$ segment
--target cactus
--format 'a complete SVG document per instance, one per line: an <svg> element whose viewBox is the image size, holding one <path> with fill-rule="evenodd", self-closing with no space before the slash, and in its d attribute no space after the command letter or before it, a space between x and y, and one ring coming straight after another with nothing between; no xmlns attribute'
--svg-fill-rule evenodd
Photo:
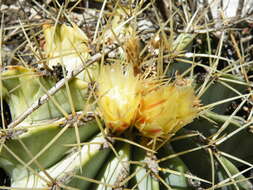
<svg viewBox="0 0 253 190"><path fill-rule="evenodd" d="M155 8L156 2L122 3L118 0L116 4L105 3L107 9L112 11L112 15L101 12L109 21L96 39L98 53L93 52L91 42L83 30L73 23L69 26L63 23L43 24L42 28L45 44L42 48L44 59L35 67L31 65L19 65L5 66L1 71L0 79L1 107L2 112L8 109L2 103L7 103L10 113L11 122L1 113L2 123L0 133L0 166L10 178L10 187L0 185L0 189L90 189L95 190L116 189L161 190L165 189L174 190L214 189L229 190L248 190L253 188L247 173L252 169L253 155L250 150L253 134L249 131L252 124L252 109L245 119L238 114L245 103L252 104L252 84L247 75L251 62L244 63L230 60L222 55L224 35L220 40L215 55L210 47L216 38L208 33L202 34L193 33L195 27L200 27L200 18L196 20L196 15L187 12L191 18L183 33L173 32L173 18L184 13L173 8L176 14L166 21L162 21L161 13ZM145 35L139 30L140 20L138 16L147 10L152 11L159 21L159 28L144 42ZM239 106L228 113L229 105L236 100L240 100ZM197 40L205 37L204 48L195 48ZM199 68L205 70L203 74L196 72ZM223 68L218 67L221 62L225 62ZM166 30L170 21L170 33ZM59 67L61 72L57 74Z"/></svg>

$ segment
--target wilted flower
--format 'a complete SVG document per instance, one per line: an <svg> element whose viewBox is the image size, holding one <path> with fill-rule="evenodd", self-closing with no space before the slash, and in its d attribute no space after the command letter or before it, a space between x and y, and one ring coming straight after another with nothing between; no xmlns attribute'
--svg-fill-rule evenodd
<svg viewBox="0 0 253 190"><path fill-rule="evenodd" d="M135 75L136 74L140 73L140 68L139 68L141 63L141 59L140 54L141 53L140 40L136 35L137 34L134 34L126 40L124 44L125 56L128 63L133 65L134 71Z"/></svg>
<svg viewBox="0 0 253 190"><path fill-rule="evenodd" d="M135 125L143 135L151 138L160 137L170 138L177 131L187 124L193 121L193 119L197 116L198 110L197 104L198 102L196 97L195 97L193 88L190 83L182 79L178 79L175 83L171 84L157 86L156 89L152 84L150 89L146 88L146 91L150 92L144 94L142 98L139 111L138 118Z"/></svg>
<svg viewBox="0 0 253 190"><path fill-rule="evenodd" d="M86 60L90 57L89 52L89 48L87 47L88 39L84 32L76 25L70 26L63 24L54 25L48 24L43 24L43 30L45 38L45 45L44 50L45 48L46 57L49 58L47 63L48 67L52 69L54 65L55 66L61 64L65 67L68 72L75 70L81 65L83 65ZM87 74L85 70L79 78L83 79L87 79ZM96 70L96 69L89 67L89 69ZM94 65L91 66L94 67Z"/></svg>
<svg viewBox="0 0 253 190"><path fill-rule="evenodd" d="M140 85L138 77L134 76L133 68L129 65L124 68L122 65L114 64L110 66L104 66L102 67L100 75L98 79L98 85L97 92L99 97L98 102L99 108L105 122L106 126L111 129L115 132L122 132L132 125L135 119L139 105L141 97L139 91Z"/></svg>

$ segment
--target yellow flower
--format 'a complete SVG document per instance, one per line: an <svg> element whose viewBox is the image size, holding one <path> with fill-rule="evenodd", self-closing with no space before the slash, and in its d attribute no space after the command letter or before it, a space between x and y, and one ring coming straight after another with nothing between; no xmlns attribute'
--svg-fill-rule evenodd
<svg viewBox="0 0 253 190"><path fill-rule="evenodd" d="M102 67L100 75L98 79L98 85L97 92L99 97L98 101L99 109L102 115L106 125L109 128L114 132L122 132L132 125L136 117L137 112L139 105L141 97L139 91L140 83L138 77L134 76L133 69L131 65L126 66L124 69L122 65L114 64L110 66L104 66Z"/></svg>
<svg viewBox="0 0 253 190"><path fill-rule="evenodd" d="M197 115L199 109L195 104L197 103L193 88L190 83L182 79L178 79L175 83L171 84L163 85L158 86L156 83L156 88L152 84L149 90L149 88L144 89L149 92L147 93L144 92L144 95L141 101L138 117L135 125L144 136L153 138L160 137L169 138L185 125L193 121L193 120Z"/></svg>

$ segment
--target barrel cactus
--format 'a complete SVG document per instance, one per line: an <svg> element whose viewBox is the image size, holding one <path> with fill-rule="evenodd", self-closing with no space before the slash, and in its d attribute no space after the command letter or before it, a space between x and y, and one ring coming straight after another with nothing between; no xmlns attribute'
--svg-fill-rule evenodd
<svg viewBox="0 0 253 190"><path fill-rule="evenodd" d="M160 189L187 190L195 189L248 190L253 188L248 172L252 170L253 155L250 150L253 136L251 131L253 111L249 109L248 114L240 115L240 112L246 104L252 106L252 82L249 74L252 70L252 62L245 60L228 58L222 51L227 34L223 31L217 44L217 36L211 34L207 31L203 33L196 32L204 20L203 15L197 18L198 10L194 15L183 2L178 10L173 4L168 20L159 7L162 2L120 2L113 3L103 2L93 40L88 39L88 34L71 21L68 25L59 21L42 23L42 44L37 51L41 51L43 56L34 66L25 64L7 65L2 68L0 85L2 118L0 134L0 166L10 178L10 183L0 187L2 189L92 189L96 190L121 189L156 190ZM180 23L189 22L182 29L174 23L173 19ZM143 18L147 14L151 14L158 23L152 23L152 19ZM147 34L146 32L151 22L154 30ZM64 11L61 16L69 19ZM10 116L5 115L8 107ZM231 107L237 100L237 107ZM112 13L107 13L104 9L108 9ZM64 9L60 5L60 12ZM211 49L215 45L216 50Z"/></svg>

